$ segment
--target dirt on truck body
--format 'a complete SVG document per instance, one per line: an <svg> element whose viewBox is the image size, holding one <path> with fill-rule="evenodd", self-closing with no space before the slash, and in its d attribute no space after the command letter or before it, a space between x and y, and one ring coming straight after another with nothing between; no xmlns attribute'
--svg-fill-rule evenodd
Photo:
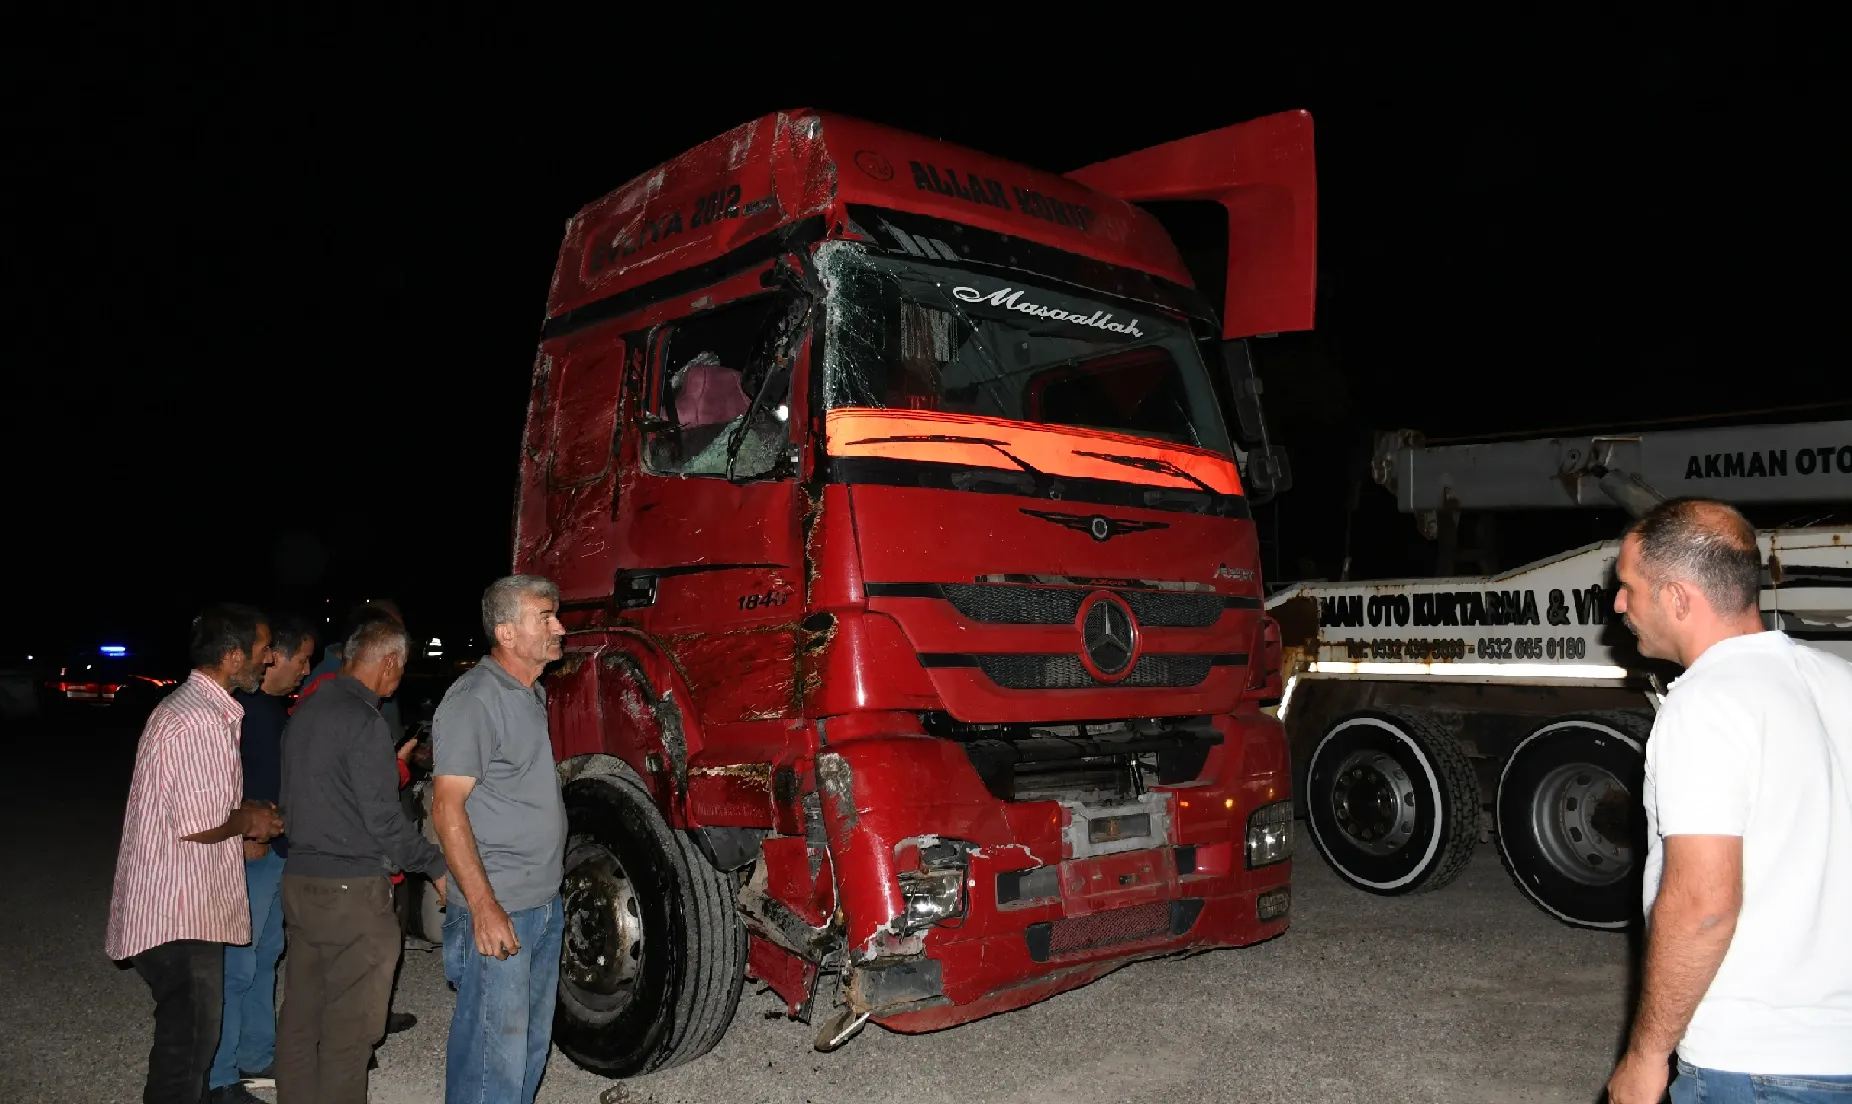
<svg viewBox="0 0 1852 1104"><path fill-rule="evenodd" d="M564 890L568 917L555 1040L580 1065L621 1077L693 1059L723 1037L746 976L765 982L832 1047L870 1020L904 1033L933 1030L1032 1003L1144 957L1263 941L1285 930L1290 899L1290 768L1281 726L1261 709L1280 695L1278 633L1265 617L1250 502L1284 486L1284 458L1267 444L1244 337L1311 326L1315 219L1310 117L1294 112L1182 140L1059 177L845 117L791 111L748 123L627 184L571 219L552 283L522 449L514 565L560 584L568 654L545 683L571 827ZM1155 218L1129 200L1215 201L1229 212L1228 297L1217 320Z"/></svg>

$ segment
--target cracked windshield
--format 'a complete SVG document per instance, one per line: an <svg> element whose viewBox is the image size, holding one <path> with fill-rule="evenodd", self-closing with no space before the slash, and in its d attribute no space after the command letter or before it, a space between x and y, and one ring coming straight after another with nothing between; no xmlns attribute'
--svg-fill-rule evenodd
<svg viewBox="0 0 1852 1104"><path fill-rule="evenodd" d="M1034 470L1054 464L1055 474L1231 491L1219 474L1231 451L1211 386L1188 328L1142 304L1059 292L1010 277L877 256L851 243L831 243L819 252L831 308L825 363L825 401L831 412L832 453L846 421L881 432L880 442L949 446L908 453L903 458ZM857 444L872 440L858 431Z"/></svg>

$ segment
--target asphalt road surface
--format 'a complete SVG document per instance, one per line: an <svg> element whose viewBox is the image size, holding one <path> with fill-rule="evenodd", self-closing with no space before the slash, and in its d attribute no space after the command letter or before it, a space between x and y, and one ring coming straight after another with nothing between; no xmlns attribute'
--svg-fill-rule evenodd
<svg viewBox="0 0 1852 1104"><path fill-rule="evenodd" d="M1509 883L1492 846L1482 846L1460 881L1435 894L1399 899L1371 898L1340 885L1304 840L1301 823L1293 928L1264 946L1134 964L1088 987L1013 1013L927 1036L904 1037L872 1027L833 1055L812 1051L813 1028L784 1019L776 999L749 987L730 1032L717 1051L690 1065L618 1086L554 1054L539 1099L549 1102L659 1104L753 1102L1174 1102L1540 1102L1597 1102L1622 1038L1632 978L1628 938L1567 928L1539 912ZM115 856L135 734L84 725L0 721L7 764L0 785L0 1102L137 1101L151 1032L151 999L134 971L117 969L101 952ZM419 1015L419 1025L382 1046L370 1098L382 1104L442 1101L443 1043L452 1002L437 953L408 952L395 1008Z"/></svg>

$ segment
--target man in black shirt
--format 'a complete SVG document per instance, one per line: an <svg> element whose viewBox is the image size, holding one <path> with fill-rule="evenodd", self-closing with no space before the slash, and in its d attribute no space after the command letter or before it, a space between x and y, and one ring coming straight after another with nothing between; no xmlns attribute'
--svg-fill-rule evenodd
<svg viewBox="0 0 1852 1104"><path fill-rule="evenodd" d="M246 1104L257 1099L247 1089L272 1085L276 1029L274 996L277 961L284 948L280 882L288 849L286 836L276 836L267 844L246 840L243 845L252 937L250 945L227 945L224 954L224 1003L219 1047L208 1080L212 1104ZM243 798L276 804L280 799L281 735L289 714L289 697L300 685L311 663L316 642L313 632L300 618L282 617L272 620L271 663L257 691L235 691L233 697L243 708L240 750L243 774Z"/></svg>
<svg viewBox="0 0 1852 1104"><path fill-rule="evenodd" d="M346 635L337 637L324 648L322 658L309 669L302 691L302 699L310 696L320 683L331 680L341 671L346 636L354 633L367 621L384 618L405 626L405 617L398 604L392 599L371 599L349 610L344 628L338 630ZM390 696L381 701L380 710L387 724L393 746L397 749L403 741L404 733L398 701Z"/></svg>
<svg viewBox="0 0 1852 1104"><path fill-rule="evenodd" d="M342 673L302 701L285 730L281 808L290 832L290 852L280 891L288 929L289 955L277 1053L278 1104L365 1104L371 1047L384 1035L390 988L402 941L388 879L394 871L416 871L429 877L442 900L447 870L442 852L411 824L397 798L398 775L379 701L397 689L410 645L402 626L388 619L363 623L344 644Z"/></svg>
<svg viewBox="0 0 1852 1104"><path fill-rule="evenodd" d="M350 609L345 620L344 635L336 638L324 647L322 659L308 671L298 699L298 705L308 700L320 687L333 681L343 670L345 641L370 621L385 619L405 627L405 617L398 604L390 599L370 599ZM422 905L421 883L407 882L402 872L392 878L396 912L400 917L402 932L409 937L416 930L406 922ZM389 696L381 700L379 708L393 745L403 762L416 750L406 745L397 700ZM417 1017L410 1012L392 1011L389 1003L386 1032L390 1035L409 1030L417 1024ZM408 816L417 822L418 810L406 788L406 775L402 773L400 796ZM396 994L397 975L395 971L394 998Z"/></svg>

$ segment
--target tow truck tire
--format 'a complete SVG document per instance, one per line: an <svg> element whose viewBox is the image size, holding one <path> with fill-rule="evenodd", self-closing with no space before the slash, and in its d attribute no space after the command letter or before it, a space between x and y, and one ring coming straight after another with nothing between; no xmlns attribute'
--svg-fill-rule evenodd
<svg viewBox="0 0 1852 1104"><path fill-rule="evenodd" d="M1495 805L1500 852L1514 881L1542 908L1572 926L1614 930L1630 926L1641 914L1641 874L1645 852L1645 828L1641 802L1645 741L1651 725L1646 718L1626 713L1605 713L1556 719L1539 727L1518 744L1502 770Z"/></svg>
<svg viewBox="0 0 1852 1104"><path fill-rule="evenodd" d="M1427 717L1401 710L1375 709L1339 717L1320 738L1308 760L1304 788L1308 822L1315 845L1339 877L1359 888L1385 897L1435 890L1453 880L1469 862L1477 837L1480 803L1477 779L1470 760L1448 733Z"/></svg>
<svg viewBox="0 0 1852 1104"><path fill-rule="evenodd" d="M688 837L667 825L638 778L603 775L573 781L563 789L569 827L563 889L565 922L554 1041L576 1064L608 1077L630 1077L682 1064L709 1052L725 1034L738 1005L745 974L748 936L737 912L738 885L733 875L717 872Z"/></svg>

